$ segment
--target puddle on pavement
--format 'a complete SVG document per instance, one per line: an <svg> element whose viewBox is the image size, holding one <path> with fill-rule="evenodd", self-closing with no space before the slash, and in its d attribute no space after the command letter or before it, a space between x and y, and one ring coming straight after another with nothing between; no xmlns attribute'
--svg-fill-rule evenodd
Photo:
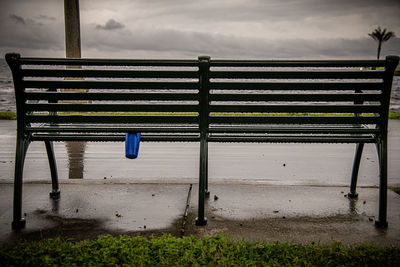
<svg viewBox="0 0 400 267"><path fill-rule="evenodd" d="M80 241L90 239L95 239L101 235L109 235L116 236L120 235L139 236L149 237L156 236L160 236L164 234L170 234L177 237L181 236L181 231L180 227L182 224L182 218L175 219L170 227L161 229L138 230L128 231L107 228L104 224L107 220L95 219L88 219L76 217L69 218L59 215L51 213L45 210L37 209L31 215L45 220L46 226L38 230L28 231L24 230L12 232L8 239L4 241L9 244L15 242L22 241L37 241L49 238L54 238L71 239L75 241Z"/></svg>
<svg viewBox="0 0 400 267"><path fill-rule="evenodd" d="M83 179L84 177L84 158L86 146L86 142L77 142L73 141L75 142L65 142L66 150L67 148L69 172L68 178L71 179Z"/></svg>

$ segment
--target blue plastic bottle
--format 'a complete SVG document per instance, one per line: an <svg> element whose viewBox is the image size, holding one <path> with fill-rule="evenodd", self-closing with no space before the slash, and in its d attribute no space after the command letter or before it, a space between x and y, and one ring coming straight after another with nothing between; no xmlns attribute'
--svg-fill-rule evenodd
<svg viewBox="0 0 400 267"><path fill-rule="evenodd" d="M127 158L134 159L138 157L140 141L141 133L126 133L125 144L125 153Z"/></svg>

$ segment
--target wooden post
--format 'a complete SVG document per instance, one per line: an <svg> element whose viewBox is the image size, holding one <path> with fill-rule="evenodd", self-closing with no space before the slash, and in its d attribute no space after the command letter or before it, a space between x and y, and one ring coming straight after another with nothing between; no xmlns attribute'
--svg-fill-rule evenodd
<svg viewBox="0 0 400 267"><path fill-rule="evenodd" d="M65 26L66 58L81 58L81 48L80 27L79 0L64 0ZM69 179L82 179L84 170L83 160L86 144L86 142L65 142L68 155L69 165ZM74 68L80 68L80 66L68 66ZM67 91L77 91L72 89L64 89ZM70 103L74 101L68 101Z"/></svg>
<svg viewBox="0 0 400 267"><path fill-rule="evenodd" d="M79 0L64 0L65 24L65 30L66 52L66 58L81 58L81 48L80 27L79 4Z"/></svg>

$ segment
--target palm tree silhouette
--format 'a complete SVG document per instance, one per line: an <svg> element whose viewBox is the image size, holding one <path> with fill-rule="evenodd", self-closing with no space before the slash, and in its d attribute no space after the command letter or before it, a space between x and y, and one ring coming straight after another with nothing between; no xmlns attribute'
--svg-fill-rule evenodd
<svg viewBox="0 0 400 267"><path fill-rule="evenodd" d="M389 40L390 38L395 37L395 33L390 31L387 32L386 28L382 30L379 25L373 32L368 34L371 37L375 40L378 41L378 45L377 58L379 61L381 49L382 43Z"/></svg>

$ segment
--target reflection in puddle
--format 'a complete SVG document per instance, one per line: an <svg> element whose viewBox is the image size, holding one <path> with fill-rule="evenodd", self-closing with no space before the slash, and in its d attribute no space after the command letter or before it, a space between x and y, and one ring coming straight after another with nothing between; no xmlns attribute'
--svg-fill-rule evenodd
<svg viewBox="0 0 400 267"><path fill-rule="evenodd" d="M69 179L83 179L84 166L84 162L83 160L86 146L86 142L77 142L73 141L75 142L65 142L66 147L68 155L69 169Z"/></svg>
<svg viewBox="0 0 400 267"><path fill-rule="evenodd" d="M357 199L350 198L346 196L349 200L349 214L352 215L358 215L358 211L356 206L357 202Z"/></svg>

